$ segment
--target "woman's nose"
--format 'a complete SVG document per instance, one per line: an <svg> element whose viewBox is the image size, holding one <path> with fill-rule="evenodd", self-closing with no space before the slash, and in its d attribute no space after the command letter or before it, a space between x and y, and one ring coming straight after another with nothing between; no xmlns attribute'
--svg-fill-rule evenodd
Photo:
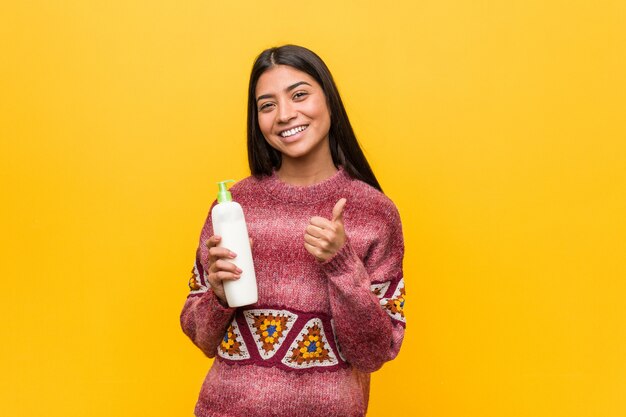
<svg viewBox="0 0 626 417"><path fill-rule="evenodd" d="M292 103L287 101L280 104L278 110L278 118L280 122L285 123L292 119L296 117L296 111Z"/></svg>

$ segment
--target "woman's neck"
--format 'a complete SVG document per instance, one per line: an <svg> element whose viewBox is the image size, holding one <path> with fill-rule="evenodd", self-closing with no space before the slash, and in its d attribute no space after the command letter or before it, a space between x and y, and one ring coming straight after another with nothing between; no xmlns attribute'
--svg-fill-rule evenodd
<svg viewBox="0 0 626 417"><path fill-rule="evenodd" d="M302 161L287 159L283 159L281 166L276 172L280 180L286 183L293 185L306 186L315 184L321 182L335 174L338 170L333 163L331 158L321 164L319 160L312 163L308 163Z"/></svg>

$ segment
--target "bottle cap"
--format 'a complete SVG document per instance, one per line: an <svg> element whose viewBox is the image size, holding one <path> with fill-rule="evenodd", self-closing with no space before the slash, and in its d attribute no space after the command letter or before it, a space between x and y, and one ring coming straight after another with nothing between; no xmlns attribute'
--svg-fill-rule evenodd
<svg viewBox="0 0 626 417"><path fill-rule="evenodd" d="M218 182L219 190L217 197L218 204L219 203L232 201L232 196L230 192L228 191L226 187L226 183L231 182L236 182L233 180L223 180L225 181Z"/></svg>

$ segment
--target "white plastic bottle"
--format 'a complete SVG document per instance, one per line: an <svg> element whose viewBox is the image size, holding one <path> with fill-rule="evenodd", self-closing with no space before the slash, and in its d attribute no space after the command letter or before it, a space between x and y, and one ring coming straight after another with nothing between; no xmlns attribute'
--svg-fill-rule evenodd
<svg viewBox="0 0 626 417"><path fill-rule="evenodd" d="M226 248L235 253L236 257L230 261L239 267L242 271L240 278L236 280L224 280L223 283L227 302L230 307L238 307L253 304L258 301L257 285L247 227L241 205L233 201L231 193L226 188L226 183L235 181L233 179L219 182L218 202L212 210L211 215L214 234L222 237L218 246Z"/></svg>

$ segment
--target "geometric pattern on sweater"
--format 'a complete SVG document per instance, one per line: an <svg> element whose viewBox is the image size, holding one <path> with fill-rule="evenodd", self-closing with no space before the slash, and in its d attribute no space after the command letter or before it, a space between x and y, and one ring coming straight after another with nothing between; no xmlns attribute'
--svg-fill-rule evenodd
<svg viewBox="0 0 626 417"><path fill-rule="evenodd" d="M222 340L218 349L218 355L226 359L235 360L243 360L251 358L245 342L243 339L237 322L234 319L229 326Z"/></svg>
<svg viewBox="0 0 626 417"><path fill-rule="evenodd" d="M390 297L383 298L380 300L380 304L391 317L405 325L406 321L404 312L405 296L404 279L402 278L397 284L394 291Z"/></svg>
<svg viewBox="0 0 626 417"><path fill-rule="evenodd" d="M370 287L371 290L379 299L383 297L391 284L391 281L390 281L382 283L374 284L373 283Z"/></svg>
<svg viewBox="0 0 626 417"><path fill-rule="evenodd" d="M283 358L282 363L294 369L299 369L308 368L316 366L332 366L338 364L338 360L329 345L326 336L322 322L319 318L313 318L307 322L289 348L287 355Z"/></svg>
<svg viewBox="0 0 626 417"><path fill-rule="evenodd" d="M273 308L269 306L256 306L254 309L238 308L218 350L217 359L227 364L252 365L277 368L293 372L314 372L331 371L348 368L350 364L339 354L331 318L327 313L295 311L284 307ZM265 332L276 336L275 345L263 347L263 337ZM272 346L274 351L265 351ZM260 334L257 330L263 330Z"/></svg>
<svg viewBox="0 0 626 417"><path fill-rule="evenodd" d="M192 295L204 293L208 290L208 286L204 284L207 282L203 267L197 259L191 271L192 275L188 282L188 284L190 291L189 295ZM203 279L200 278L203 277Z"/></svg>
<svg viewBox="0 0 626 417"><path fill-rule="evenodd" d="M259 352L263 359L268 359L274 356L282 344L293 327L294 323L299 316L295 313L284 310L262 309L244 310L244 316L251 332Z"/></svg>

